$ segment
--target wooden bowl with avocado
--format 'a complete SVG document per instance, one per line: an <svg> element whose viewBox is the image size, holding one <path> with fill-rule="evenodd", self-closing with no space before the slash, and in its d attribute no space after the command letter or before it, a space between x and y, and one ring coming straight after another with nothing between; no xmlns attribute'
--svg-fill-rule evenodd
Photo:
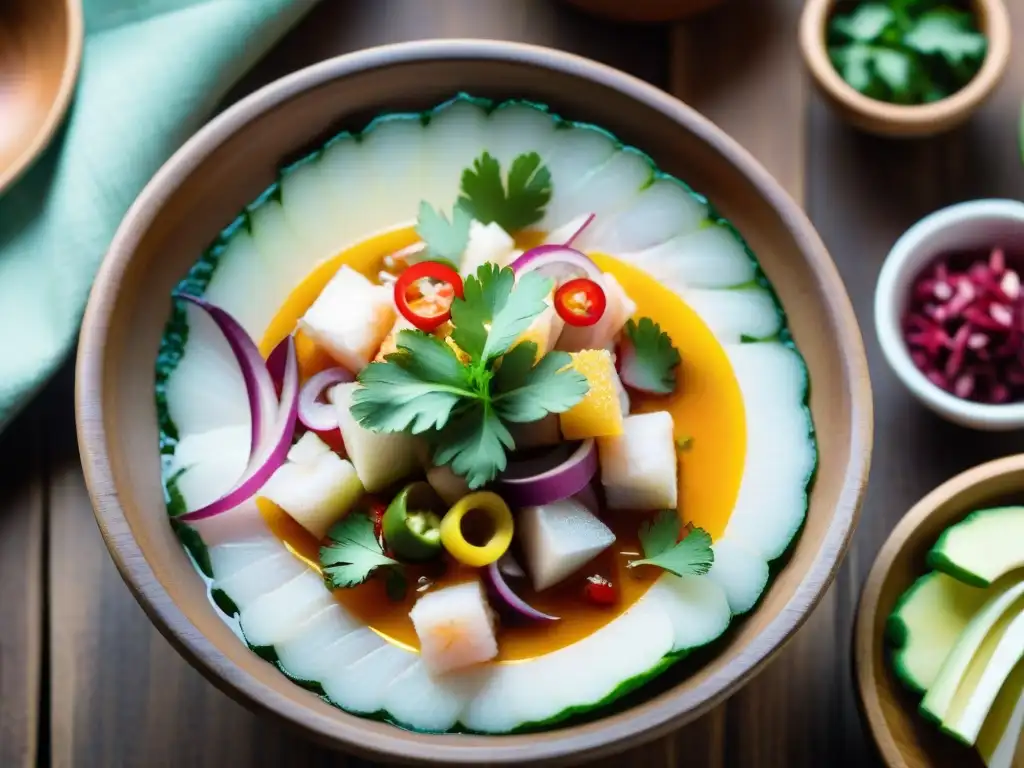
<svg viewBox="0 0 1024 768"><path fill-rule="evenodd" d="M983 464L949 480L919 501L899 523L881 550L865 583L855 622L854 663L861 713L885 762L894 768L1023 768L1024 759L1024 454Z"/></svg>

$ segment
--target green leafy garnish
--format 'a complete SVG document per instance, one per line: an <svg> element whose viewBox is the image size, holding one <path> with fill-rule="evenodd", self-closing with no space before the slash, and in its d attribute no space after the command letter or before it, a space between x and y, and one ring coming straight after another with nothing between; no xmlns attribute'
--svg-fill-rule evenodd
<svg viewBox="0 0 1024 768"><path fill-rule="evenodd" d="M945 6L938 0L890 0L886 2L862 2L848 13L835 15L829 23L830 57L839 74L851 87L872 98L897 104L921 104L945 98L959 90L971 80L980 68L987 51L987 40L979 30L972 14Z"/></svg>
<svg viewBox="0 0 1024 768"><path fill-rule="evenodd" d="M676 439L675 445L678 452L684 452L690 450L693 444L693 436L686 436Z"/></svg>
<svg viewBox="0 0 1024 768"><path fill-rule="evenodd" d="M451 340L470 360L463 363L449 343L419 331L401 331L396 338L397 352L367 366L357 377L361 385L354 393L351 415L365 428L379 432L409 432L426 436L432 445L435 465L449 465L455 473L464 477L471 488L482 487L507 466L507 452L516 447L506 424L536 421L551 413L564 412L581 400L588 391L587 379L569 366L571 358L563 352L551 352L535 362L537 345L527 341L514 343L546 307L552 281L536 272L525 273L516 281L513 270L486 263L465 280L463 298L453 301Z"/></svg>
<svg viewBox="0 0 1024 768"><path fill-rule="evenodd" d="M693 528L680 542L681 522L676 510L661 510L653 520L641 526L639 536L645 558L628 562L627 567L632 568L642 565L656 566L680 576L701 576L707 574L714 561L711 536L701 528Z"/></svg>
<svg viewBox="0 0 1024 768"><path fill-rule="evenodd" d="M353 587L365 582L378 567L401 567L399 562L385 555L374 533L374 523L366 513L354 512L333 525L328 534L331 543L320 548L319 557L325 579L332 589Z"/></svg>
<svg viewBox="0 0 1024 768"><path fill-rule="evenodd" d="M681 356L668 334L661 329L651 318L643 317L637 322L631 319L627 323L624 330L625 336L621 351L620 374L623 383L641 391L658 394L669 394L674 391L676 384L675 370L681 362Z"/></svg>
<svg viewBox="0 0 1024 768"><path fill-rule="evenodd" d="M462 194L457 204L464 207L482 224L496 222L507 232L514 232L525 228L541 219L552 192L551 176L549 170L543 165L539 154L532 152L520 155L513 160L505 186L499 161L485 151L462 176L461 183Z"/></svg>
<svg viewBox="0 0 1024 768"><path fill-rule="evenodd" d="M443 213L435 209L424 200L420 205L416 228L415 230L426 246L426 251L409 260L412 263L425 260L439 261L450 265L457 269L469 240L470 226L473 216L464 206L456 204L450 222Z"/></svg>

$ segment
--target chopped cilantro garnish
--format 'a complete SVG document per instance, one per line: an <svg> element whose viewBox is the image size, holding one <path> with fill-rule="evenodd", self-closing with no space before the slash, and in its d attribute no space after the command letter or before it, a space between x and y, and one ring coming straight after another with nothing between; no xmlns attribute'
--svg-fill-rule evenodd
<svg viewBox="0 0 1024 768"><path fill-rule="evenodd" d="M353 512L333 525L328 534L331 543L320 548L319 557L325 578L331 589L353 587L366 581L377 568L384 567L394 568L401 566L397 561L385 555L374 533L374 525L369 516L361 512Z"/></svg>
<svg viewBox="0 0 1024 768"><path fill-rule="evenodd" d="M653 520L641 526L639 536L643 550L644 558L627 562L627 567L632 568L642 565L656 566L680 576L701 576L707 574L714 561L711 536L701 528L693 528L680 540L682 531L680 519L676 511L669 509L660 511Z"/></svg>
<svg viewBox="0 0 1024 768"><path fill-rule="evenodd" d="M443 213L435 209L424 200L420 205L416 231L426 245L426 250L410 261L432 260L447 263L457 269L468 243L472 215L464 206L457 204L454 208L451 221L447 219Z"/></svg>
<svg viewBox="0 0 1024 768"><path fill-rule="evenodd" d="M676 385L675 371L681 362L681 356L668 334L661 330L660 326L648 317L643 317L637 322L631 319L626 324L620 352L620 377L624 384L640 391L656 394L671 394Z"/></svg>
<svg viewBox="0 0 1024 768"><path fill-rule="evenodd" d="M461 183L462 194L457 204L465 207L475 219L484 224L496 222L508 233L524 229L542 218L552 190L551 175L535 151L520 155L513 160L507 179L507 188L503 179L499 161L485 151L462 176Z"/></svg>
<svg viewBox="0 0 1024 768"><path fill-rule="evenodd" d="M506 465L506 453L515 446L505 422L531 422L572 407L584 397L588 389L586 379L568 365L570 357L560 352L549 353L534 364L537 346L531 342L514 343L546 307L545 298L551 291L551 279L532 271L521 276L517 283L513 270L486 263L464 282L464 297L453 302L451 340L469 359L463 364L450 344L422 332L404 331L397 335L397 352L367 366L357 377L362 386L355 391L351 413L363 427L380 432L410 432L427 436L434 448L434 464L448 465L475 489L492 480Z"/></svg>
<svg viewBox="0 0 1024 768"><path fill-rule="evenodd" d="M920 104L945 98L964 87L979 70L987 50L987 40L979 30L973 14L951 8L937 0L888 0L888 2L862 2L849 12L835 15L829 23L830 57L839 74L851 87L872 98L899 104Z"/></svg>

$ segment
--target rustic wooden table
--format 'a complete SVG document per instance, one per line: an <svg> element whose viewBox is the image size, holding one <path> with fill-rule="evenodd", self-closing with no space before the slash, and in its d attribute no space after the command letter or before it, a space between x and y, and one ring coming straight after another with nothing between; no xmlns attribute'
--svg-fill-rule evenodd
<svg viewBox="0 0 1024 768"><path fill-rule="evenodd" d="M765 672L718 709L669 738L602 763L606 766L788 768L877 765L877 760L858 718L851 681L850 630L860 586L884 537L914 500L953 474L984 460L1024 450L1024 436L975 434L944 423L918 407L887 370L874 338L871 318L873 289L881 261L898 235L921 216L948 203L985 196L1016 197L1024 190L1024 169L1016 150L1017 119L1024 94L1024 2L1012 0L1017 59L995 99L965 127L942 138L904 143L868 138L842 125L812 92L801 68L795 33L802 0L732 0L718 11L679 26L617 27L582 15L552 0L326 0L237 88L234 98L298 67L361 47L425 37L498 37L552 46L597 59L649 80L697 107L753 152L809 212L839 265L864 330L874 386L877 421L873 471L860 527L836 583L805 626ZM80 471L73 421L70 364L0 440L0 766L202 766L369 765L322 750L253 715L214 688L176 654L152 626L122 583L98 534Z"/></svg>

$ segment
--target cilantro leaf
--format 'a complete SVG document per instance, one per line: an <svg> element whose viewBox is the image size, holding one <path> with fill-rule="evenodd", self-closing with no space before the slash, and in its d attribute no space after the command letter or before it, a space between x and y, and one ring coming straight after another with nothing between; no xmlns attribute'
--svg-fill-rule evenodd
<svg viewBox="0 0 1024 768"><path fill-rule="evenodd" d="M676 388L676 368L681 364L681 356L671 339L651 318L643 317L637 322L631 319L626 324L620 354L620 375L623 383L637 390L658 394L671 394Z"/></svg>
<svg viewBox="0 0 1024 768"><path fill-rule="evenodd" d="M472 167L464 170L461 181L462 194L457 203L465 207L475 219L484 224L495 222L508 232L521 230L543 218L544 209L551 196L551 175L536 152L522 154L513 160L508 176L508 188L506 193L499 161L486 151L474 161Z"/></svg>
<svg viewBox="0 0 1024 768"><path fill-rule="evenodd" d="M476 489L493 480L507 465L506 450L514 449L514 440L488 401L471 404L454 418L438 435L438 444L433 457L434 464L438 466L450 465L452 471L466 479L469 488Z"/></svg>
<svg viewBox="0 0 1024 768"><path fill-rule="evenodd" d="M440 429L446 424L455 406L463 399L480 397L471 385L468 369L458 361L453 350L440 339L419 331L401 331L397 338L398 352L388 356L384 362L373 362L360 372L357 380L363 385L353 392L352 416L365 428L380 432L409 432L419 434L431 429Z"/></svg>
<svg viewBox="0 0 1024 768"><path fill-rule="evenodd" d="M366 513L353 512L335 524L328 533L330 544L320 547L319 558L326 581L332 589L358 586L362 583L379 567L400 566L397 561L385 555L375 535L373 522Z"/></svg>
<svg viewBox="0 0 1024 768"><path fill-rule="evenodd" d="M936 54L943 57L949 64L956 66L968 60L979 60L984 57L987 47L986 36L971 30L972 18L970 14L941 9L922 15L904 37L904 44L909 48L923 54Z"/></svg>
<svg viewBox="0 0 1024 768"><path fill-rule="evenodd" d="M714 561L711 536L701 528L694 528L680 542L681 524L676 510L661 510L653 520L642 525L639 532L644 558L627 562L627 567L631 568L643 565L657 566L680 576L701 576L707 574Z"/></svg>
<svg viewBox="0 0 1024 768"><path fill-rule="evenodd" d="M532 422L543 418L549 413L561 413L576 405L587 394L589 387L587 378L571 367L571 356L564 352L551 352L544 356L536 366L531 366L537 345L531 342L523 342L502 358L502 365L494 381L495 394L493 400L495 408L503 419L513 422ZM510 364L526 370L510 372L503 377L502 373ZM526 352L516 354L524 346L531 355L526 358Z"/></svg>
<svg viewBox="0 0 1024 768"><path fill-rule="evenodd" d="M465 280L463 298L454 300L451 307L452 321L455 327L451 335L455 343L475 361L487 362L505 353L513 342L528 328L530 324L546 307L546 299L552 287L552 280L536 272L527 272L516 282L515 274L509 267L501 268L490 262L479 267L476 273Z"/></svg>
<svg viewBox="0 0 1024 768"><path fill-rule="evenodd" d="M975 76L987 51L987 40L979 30L975 15L947 7L939 0L888 0L888 3L862 2L849 13L836 15L829 22L829 55L834 67L846 83L868 97L896 104L918 104L938 101L956 92Z"/></svg>
<svg viewBox="0 0 1024 768"><path fill-rule="evenodd" d="M420 205L416 231L427 246L427 252L409 260L414 263L419 261L430 260L446 262L457 269L468 244L472 214L463 206L457 203L454 208L451 222L440 212L436 210L424 200Z"/></svg>
<svg viewBox="0 0 1024 768"><path fill-rule="evenodd" d="M838 37L855 42L870 43L879 40L887 28L896 21L896 13L892 8L883 3L871 2L858 6L851 14L837 16L832 25L832 30Z"/></svg>

